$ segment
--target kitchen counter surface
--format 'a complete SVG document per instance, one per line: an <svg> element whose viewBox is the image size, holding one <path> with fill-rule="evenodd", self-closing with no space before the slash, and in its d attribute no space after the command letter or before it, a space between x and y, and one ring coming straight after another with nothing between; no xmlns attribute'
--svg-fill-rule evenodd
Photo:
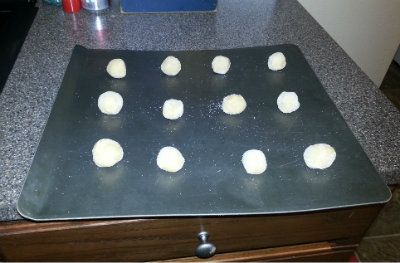
<svg viewBox="0 0 400 263"><path fill-rule="evenodd" d="M387 184L400 183L400 113L347 55L303 8L296 0L250 0L245 2L238 0L220 0L217 13L177 14L156 14L120 15L116 2L109 12L97 16L84 11L74 15L63 13L62 8L40 5L39 11L12 71L0 99L0 221L21 219L16 210L16 203L25 178L27 174L67 66L74 46L79 44L89 48L140 50L190 50L231 48L290 43L298 45L379 173Z"/></svg>

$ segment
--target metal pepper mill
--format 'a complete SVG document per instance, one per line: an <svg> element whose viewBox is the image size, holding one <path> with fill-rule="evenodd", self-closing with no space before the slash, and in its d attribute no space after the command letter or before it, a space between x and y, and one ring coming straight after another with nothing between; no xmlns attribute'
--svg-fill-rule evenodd
<svg viewBox="0 0 400 263"><path fill-rule="evenodd" d="M104 11L105 10L109 7L109 0L81 0L83 8L91 12L95 12L95 13Z"/></svg>

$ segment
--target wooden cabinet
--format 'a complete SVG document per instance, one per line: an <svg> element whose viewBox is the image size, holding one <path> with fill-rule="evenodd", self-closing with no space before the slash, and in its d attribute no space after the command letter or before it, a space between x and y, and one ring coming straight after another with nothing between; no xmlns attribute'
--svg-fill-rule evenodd
<svg viewBox="0 0 400 263"><path fill-rule="evenodd" d="M307 244L302 245L288 246L255 250L218 254L211 258L214 261L228 262L233 261L253 261L285 261L283 262L292 261L342 261L346 262L354 253L355 245L338 245L328 242L321 242L317 243ZM170 260L171 261L190 262L199 261L199 258L195 257L190 257L186 258L182 258Z"/></svg>
<svg viewBox="0 0 400 263"><path fill-rule="evenodd" d="M380 205L368 206L306 213L260 216L147 219L79 221L36 223L25 220L0 224L0 253L3 260L12 261L127 261L171 260L190 261L199 260L195 255L195 250L199 243L197 236L200 231L207 231L210 236L209 241L216 246L216 255L210 259L223 261L288 260L306 261L315 260L344 260L350 255L380 210Z"/></svg>

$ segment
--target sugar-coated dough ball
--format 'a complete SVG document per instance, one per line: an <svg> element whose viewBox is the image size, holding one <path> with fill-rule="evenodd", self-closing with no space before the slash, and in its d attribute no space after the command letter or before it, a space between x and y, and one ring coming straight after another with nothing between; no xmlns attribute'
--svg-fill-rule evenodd
<svg viewBox="0 0 400 263"><path fill-rule="evenodd" d="M226 74L229 70L231 63L229 58L224 56L220 56L220 55L214 58L212 62L212 68L215 73L220 74Z"/></svg>
<svg viewBox="0 0 400 263"><path fill-rule="evenodd" d="M159 168L168 172L176 172L180 170L183 167L185 160L180 151L177 149L173 147L169 146L162 148L158 154L157 159L157 164Z"/></svg>
<svg viewBox="0 0 400 263"><path fill-rule="evenodd" d="M335 160L336 156L336 152L334 148L328 144L322 143L318 144L315 144L308 147L306 149L303 154L304 160L307 166L313 169L325 169L331 166Z"/></svg>
<svg viewBox="0 0 400 263"><path fill-rule="evenodd" d="M123 105L123 100L122 96L118 93L111 91L107 91L99 96L98 101L98 106L101 112L105 114L112 115L118 114L120 111Z"/></svg>
<svg viewBox="0 0 400 263"><path fill-rule="evenodd" d="M247 104L243 96L236 94L232 94L227 96L223 99L222 107L223 111L228 114L233 115L239 114L244 111L247 105Z"/></svg>
<svg viewBox="0 0 400 263"><path fill-rule="evenodd" d="M252 149L245 152L242 157L242 163L247 173L256 175L261 174L266 170L267 166L267 161L265 156L263 152L259 150L256 149Z"/></svg>
<svg viewBox="0 0 400 263"><path fill-rule="evenodd" d="M291 113L297 110L300 106L300 105L297 94L294 92L283 92L278 96L277 100L277 104L280 111L284 113Z"/></svg>
<svg viewBox="0 0 400 263"><path fill-rule="evenodd" d="M162 62L161 67L161 71L162 69L163 73L169 76L176 76L181 70L181 64L179 60L175 57L173 56L169 56Z"/></svg>
<svg viewBox="0 0 400 263"><path fill-rule="evenodd" d="M173 120L180 118L183 115L184 111L184 105L182 101L180 100L172 99L168 99L170 100L166 100L163 105L163 116L168 119Z"/></svg>
<svg viewBox="0 0 400 263"><path fill-rule="evenodd" d="M121 59L112 59L108 64L106 69L110 76L111 76L114 78L122 78L126 76L126 69L125 62Z"/></svg>
<svg viewBox="0 0 400 263"><path fill-rule="evenodd" d="M97 141L92 150L93 160L98 167L110 167L122 160L124 153L122 148L120 144L112 139L105 138L98 141Z"/></svg>
<svg viewBox="0 0 400 263"><path fill-rule="evenodd" d="M286 65L286 59L283 53L279 52L277 52L269 56L268 61L268 66L270 70L277 71L282 70Z"/></svg>

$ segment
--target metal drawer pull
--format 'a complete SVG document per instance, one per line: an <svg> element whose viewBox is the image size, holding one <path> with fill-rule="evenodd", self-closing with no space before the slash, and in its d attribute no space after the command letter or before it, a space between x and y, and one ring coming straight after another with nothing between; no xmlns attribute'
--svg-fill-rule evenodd
<svg viewBox="0 0 400 263"><path fill-rule="evenodd" d="M201 243L196 249L196 256L200 258L208 258L214 256L216 251L216 246L208 241L209 235L207 232L203 231L204 232L200 232L197 237Z"/></svg>

